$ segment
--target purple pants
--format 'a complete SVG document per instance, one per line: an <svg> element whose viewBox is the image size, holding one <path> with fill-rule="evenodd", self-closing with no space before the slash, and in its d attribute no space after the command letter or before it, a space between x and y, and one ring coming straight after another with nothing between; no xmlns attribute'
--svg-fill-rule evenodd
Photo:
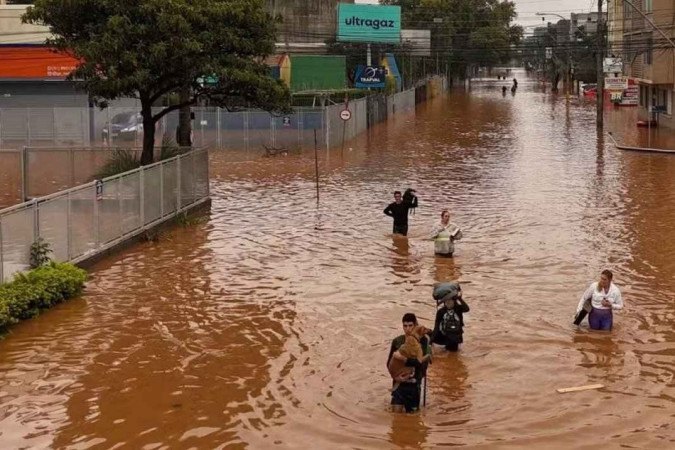
<svg viewBox="0 0 675 450"><path fill-rule="evenodd" d="M588 317L589 323L590 328L594 330L604 330L609 331L612 329L613 319L612 309L600 309L592 308L592 309Z"/></svg>

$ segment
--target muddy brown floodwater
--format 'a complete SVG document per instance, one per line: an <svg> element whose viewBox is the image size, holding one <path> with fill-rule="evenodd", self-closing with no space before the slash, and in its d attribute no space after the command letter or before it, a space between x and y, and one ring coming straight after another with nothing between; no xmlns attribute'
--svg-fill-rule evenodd
<svg viewBox="0 0 675 450"><path fill-rule="evenodd" d="M675 448L675 176L675 156L622 152L595 134L593 103L554 97L523 79L516 95L503 97L497 86L475 84L472 92L454 91L347 144L344 154L321 152L321 202L316 208L312 153L231 164L227 152L212 154L212 209L205 221L162 233L157 242L137 245L96 265L84 295L14 328L0 344L0 443L2 448L377 448L463 446L471 448L594 448L601 442L612 448ZM466 315L465 342L459 355L437 354L429 372L428 406L418 415L391 414L388 409L390 383L385 364L390 339L399 334L401 314L412 310L429 326L435 311L430 288L435 281L459 278L472 311ZM603 268L611 268L627 302L610 335L570 324L579 296ZM421 205L411 220L409 239L392 238L390 220L381 214L394 189L416 187ZM445 206L465 232L453 260L434 258L427 232ZM608 112L608 125L639 141L631 125L633 111ZM558 395L556 388L602 383L602 390Z"/></svg>

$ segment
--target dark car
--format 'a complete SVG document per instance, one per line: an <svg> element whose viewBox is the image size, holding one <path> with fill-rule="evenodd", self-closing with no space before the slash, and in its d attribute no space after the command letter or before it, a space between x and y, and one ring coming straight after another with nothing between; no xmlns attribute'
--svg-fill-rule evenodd
<svg viewBox="0 0 675 450"><path fill-rule="evenodd" d="M125 140L133 141L142 136L143 128L142 117L139 113L133 112L124 112L113 116L110 122L104 125L102 132L102 138L104 141Z"/></svg>

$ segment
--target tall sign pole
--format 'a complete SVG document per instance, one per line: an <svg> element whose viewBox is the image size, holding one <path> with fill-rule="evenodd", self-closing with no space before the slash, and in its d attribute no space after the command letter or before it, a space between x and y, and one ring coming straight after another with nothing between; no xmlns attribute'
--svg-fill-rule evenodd
<svg viewBox="0 0 675 450"><path fill-rule="evenodd" d="M596 63L597 82L596 97L596 104L597 112L596 125L598 130L603 130L604 90L604 73L603 69L604 47L603 31L602 8L602 0L598 0L598 15L597 30L596 34L597 38Z"/></svg>

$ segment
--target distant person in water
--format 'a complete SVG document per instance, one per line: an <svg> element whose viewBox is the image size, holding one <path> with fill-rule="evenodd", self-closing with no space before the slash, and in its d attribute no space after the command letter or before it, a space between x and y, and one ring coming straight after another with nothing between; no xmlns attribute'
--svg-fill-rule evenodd
<svg viewBox="0 0 675 450"><path fill-rule="evenodd" d="M624 305L621 293L618 287L612 282L613 278L612 272L608 270L602 270L599 281L592 283L582 296L576 311L577 315L584 309L588 307L587 303L590 303L590 311L588 315L589 325L592 330L602 330L611 331L613 324L613 310L618 310L622 309Z"/></svg>
<svg viewBox="0 0 675 450"><path fill-rule="evenodd" d="M418 200L414 190L407 189L405 201L402 194L399 190L394 192L394 202L388 205L384 210L384 214L393 218L393 233L407 236L408 228L408 219L409 211L418 206Z"/></svg>
<svg viewBox="0 0 675 450"><path fill-rule="evenodd" d="M506 86L502 86L502 94L505 95L506 95L507 89L507 87Z"/></svg>

